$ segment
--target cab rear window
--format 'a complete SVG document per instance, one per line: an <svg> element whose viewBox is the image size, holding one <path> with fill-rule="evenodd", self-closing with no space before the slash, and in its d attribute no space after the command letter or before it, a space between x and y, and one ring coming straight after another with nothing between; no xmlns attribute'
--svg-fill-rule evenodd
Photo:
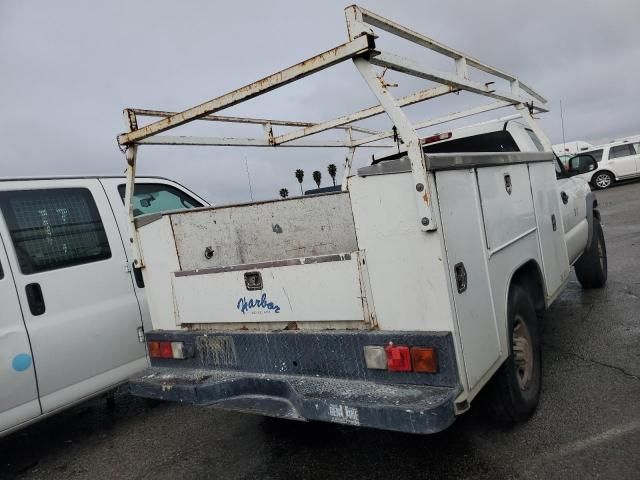
<svg viewBox="0 0 640 480"><path fill-rule="evenodd" d="M133 206L134 216L173 210L194 208L203 206L202 204L183 192L169 185L161 184L136 184L133 197ZM123 203L126 188L123 183L117 187Z"/></svg>
<svg viewBox="0 0 640 480"><path fill-rule="evenodd" d="M423 150L427 153L447 153L470 152L516 152L520 151L516 143L511 134L506 130L499 131L450 140L443 142L425 146Z"/></svg>

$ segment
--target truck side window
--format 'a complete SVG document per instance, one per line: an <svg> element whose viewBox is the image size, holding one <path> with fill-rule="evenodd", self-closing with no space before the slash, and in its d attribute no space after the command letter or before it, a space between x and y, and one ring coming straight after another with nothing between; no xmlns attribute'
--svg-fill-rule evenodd
<svg viewBox="0 0 640 480"><path fill-rule="evenodd" d="M111 253L106 234L95 203L89 190L82 188L61 188L6 192L0 193L0 208L4 215L17 256L21 271L25 274L29 274L67 267L111 258Z"/></svg>
<svg viewBox="0 0 640 480"><path fill-rule="evenodd" d="M203 206L202 204L189 196L185 193L169 185L161 184L135 184L133 200L134 216L173 210L184 209L189 209ZM120 184L118 190L121 198L124 203L125 188L125 184Z"/></svg>

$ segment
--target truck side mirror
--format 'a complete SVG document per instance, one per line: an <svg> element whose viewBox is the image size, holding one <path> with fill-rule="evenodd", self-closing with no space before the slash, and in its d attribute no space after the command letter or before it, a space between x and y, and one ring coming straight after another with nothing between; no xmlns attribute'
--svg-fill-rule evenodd
<svg viewBox="0 0 640 480"><path fill-rule="evenodd" d="M592 155L588 154L581 154L574 156L569 159L569 175L576 175L586 173L593 171L597 169L597 163L595 159Z"/></svg>

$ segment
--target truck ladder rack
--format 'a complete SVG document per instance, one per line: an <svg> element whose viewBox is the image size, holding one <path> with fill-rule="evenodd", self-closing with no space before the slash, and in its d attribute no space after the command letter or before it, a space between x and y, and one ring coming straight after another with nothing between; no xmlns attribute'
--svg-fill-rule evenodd
<svg viewBox="0 0 640 480"><path fill-rule="evenodd" d="M117 137L118 145L125 151L127 163L127 179L125 199L134 249L134 265L144 266L133 220L132 198L135 175L137 148L142 145L240 146L249 147L338 147L347 149L344 179L350 174L352 160L356 148L390 148L402 143L410 161L415 188L414 193L418 212L417 227L424 231L436 230L437 226L430 204L431 192L435 187L428 156L424 154L417 130L513 105L527 125L538 137L546 150L551 151L551 144L532 116L535 112L547 112L545 98L516 77L356 5L345 8L349 41L334 48L247 85L181 112L175 112L130 108L123 110L127 131ZM375 106L320 123L226 116L216 113L348 60L352 61L379 102ZM415 123L410 122L402 108L462 90L493 99L492 103ZM453 72L435 70L418 61L378 49L372 26L453 60ZM160 134L197 120L263 125L264 138L168 136ZM440 84L400 98L394 98L375 67L392 70ZM353 124L384 113L391 119L394 128L384 131L377 131ZM471 80L469 69L479 70L493 79L508 82L509 90L494 89L492 80L486 83ZM344 132L343 140L300 141L318 133L337 129ZM273 126L300 127L295 130L275 136ZM161 118L144 126L138 127L138 116ZM379 142L393 137L395 143ZM357 138L354 133L367 135Z"/></svg>

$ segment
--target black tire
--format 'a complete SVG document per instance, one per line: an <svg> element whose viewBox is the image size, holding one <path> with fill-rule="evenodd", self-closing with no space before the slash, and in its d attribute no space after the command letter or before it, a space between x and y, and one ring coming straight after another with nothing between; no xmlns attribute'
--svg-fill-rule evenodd
<svg viewBox="0 0 640 480"><path fill-rule="evenodd" d="M594 216L592 225L593 231L591 244L575 264L575 270L577 278L583 288L587 289L603 287L607 280L607 256L604 235L599 219Z"/></svg>
<svg viewBox="0 0 640 480"><path fill-rule="evenodd" d="M606 171L601 171L595 173L592 177L591 181L591 185L595 188L599 190L610 188L614 183L615 179L614 175L610 172Z"/></svg>
<svg viewBox="0 0 640 480"><path fill-rule="evenodd" d="M532 298L522 286L515 284L510 289L508 304L509 356L493 377L486 387L484 394L484 403L491 416L500 423L509 424L524 422L535 412L540 397L542 369L541 360L541 334L539 328L539 324ZM527 337L526 346L522 341L522 325L527 329ZM523 361L528 362L527 366L523 367ZM515 334L517 328L519 333Z"/></svg>

